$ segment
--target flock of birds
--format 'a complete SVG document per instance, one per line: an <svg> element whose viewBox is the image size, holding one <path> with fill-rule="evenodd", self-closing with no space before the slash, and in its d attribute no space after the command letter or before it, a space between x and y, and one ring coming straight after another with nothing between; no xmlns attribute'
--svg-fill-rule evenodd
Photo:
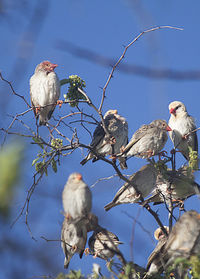
<svg viewBox="0 0 200 279"><path fill-rule="evenodd" d="M90 145L91 149L87 156L81 162L82 166L90 160L94 162L98 160L99 156L104 157L109 155L113 161L119 160L120 166L122 170L127 168L126 160L130 157L138 157L148 159L156 155L162 156L164 147L168 138L168 131L175 149L179 150L188 162L190 159L190 151L196 151L198 155L198 144L195 121L188 113L184 103L176 101L169 104L169 111L171 115L168 123L164 120L154 120L150 124L142 125L133 135L128 143L128 124L125 118L119 115L117 110L110 110L105 113L104 118L105 130L101 122L97 126L93 134L92 141ZM94 231L88 242L90 249L86 249L86 253L90 253L97 257L108 260L116 254L124 264L126 262L117 246L121 243L115 234L101 227L98 223L98 218L91 212L92 202L92 197L91 192L79 173L74 173L69 176L67 183L64 188L62 198L65 218L63 223L61 237L61 243L65 256L64 268L67 268L73 255L77 252L82 257L87 240L87 232ZM143 203L155 202L154 204L175 202L179 200L182 201L193 195L200 193L200 187L194 180L193 172L189 174L186 167L182 167L178 170L164 169L157 169L153 164L149 163L128 178L131 184L125 183L117 192L112 202L105 206L106 211L120 204L127 203L140 203L142 198L149 196ZM188 211L181 216L172 229L168 236L159 228L156 232L156 237L159 241L157 246L149 258L147 266L147 277L157 272L162 272L164 267L169 265L173 259L180 256L200 253L200 214L194 211ZM60 98L60 87L59 80L54 70L58 66L48 61L44 61L37 66L33 75L30 80L30 89L31 101L34 112L37 119L39 118L39 125L46 125L51 116L57 104L61 104ZM136 185L140 195L138 193L132 185Z"/></svg>

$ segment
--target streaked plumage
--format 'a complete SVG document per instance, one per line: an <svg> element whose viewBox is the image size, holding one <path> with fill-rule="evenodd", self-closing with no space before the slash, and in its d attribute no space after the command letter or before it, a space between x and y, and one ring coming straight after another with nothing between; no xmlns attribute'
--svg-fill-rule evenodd
<svg viewBox="0 0 200 279"><path fill-rule="evenodd" d="M163 149L168 138L167 131L171 130L170 129L165 120L155 120L150 123L151 124L141 126L134 134L131 139L127 146L125 148L123 152L127 157L134 156L142 158L148 158L152 156L156 155Z"/></svg>
<svg viewBox="0 0 200 279"><path fill-rule="evenodd" d="M121 153L119 152L123 151L121 149L127 145L128 141L128 126L127 122L124 117L120 116L117 111L118 110L110 110L105 113L104 118L105 125L108 131L115 142L113 145L113 149L111 142L106 135L101 123L99 123L94 132L92 141L90 145L94 150L97 154L104 156ZM92 158L94 163L97 159L97 157L91 152L89 152L85 159L83 159L80 163L83 165ZM127 168L126 163L126 158L119 158L120 164L120 165L122 169Z"/></svg>
<svg viewBox="0 0 200 279"><path fill-rule="evenodd" d="M60 83L56 73L54 71L55 67L57 67L57 64L52 64L51 62L47 61L43 61L36 67L34 75L30 78L30 91L31 103L33 107L38 107L38 109L34 109L34 113L37 119L39 115L39 124L42 125L46 125L46 123L51 117L54 110L56 106L56 103L59 98L60 94ZM48 104L52 104L53 105L48 105Z"/></svg>
<svg viewBox="0 0 200 279"><path fill-rule="evenodd" d="M73 219L85 216L87 216L90 211L91 211L92 203L92 195L90 190L86 183L82 180L82 175L78 173L72 173L69 177L64 187L64 189L62 194L63 206L65 214L69 215Z"/></svg>
<svg viewBox="0 0 200 279"><path fill-rule="evenodd" d="M94 232L91 237L90 237L88 242L90 250L95 257L97 257L101 258L105 260L109 260L111 258L117 253L119 252L118 247L119 244L122 244L122 242L120 242L117 236L113 233L99 226Z"/></svg>
<svg viewBox="0 0 200 279"><path fill-rule="evenodd" d="M198 143L196 131L187 136L187 138L184 138L185 134L186 135L197 128L196 127L194 119L188 114L185 106L182 102L176 101L173 102L169 104L169 109L171 116L168 123L172 130L169 134L170 137L174 145L174 147L179 149L185 158L189 161L189 151L188 146L190 146L191 147L193 151L197 151L198 153Z"/></svg>
<svg viewBox="0 0 200 279"><path fill-rule="evenodd" d="M191 172L187 171L187 169L183 167L176 171L168 170L162 170L158 174L155 188L152 192L149 198L145 200L145 203L149 202L153 202L156 204L163 202L169 203L171 198L173 203L173 201L182 201L188 198L193 195L198 194L200 194L200 186L194 181L194 177Z"/></svg>
<svg viewBox="0 0 200 279"><path fill-rule="evenodd" d="M146 267L147 273L144 278L146 278L152 275L157 273L161 270L163 269L162 264L162 254L164 247L165 244L168 238L163 232L161 228L159 228L154 232L154 236L157 241L158 239L158 242L155 248L151 254L148 259L147 268ZM169 233L169 228L165 226L167 233Z"/></svg>
<svg viewBox="0 0 200 279"><path fill-rule="evenodd" d="M78 253L81 259L83 254L87 240L87 229L85 223L85 219L79 218L75 220L68 220L66 217L63 222L61 234L61 246L63 250L65 257L64 264L64 268L68 268L69 264L69 263L71 259L75 253Z"/></svg>
<svg viewBox="0 0 200 279"><path fill-rule="evenodd" d="M149 195L155 186L156 182L157 174L156 170L153 165L148 164L144 166L138 171L131 176L130 176L129 180L136 186L138 190L142 195L143 199L144 198ZM125 183L118 191L115 196L112 202L108 204L104 207L106 211L110 210L111 208L120 204L127 203L134 203L139 201L140 199L136 193L134 187Z"/></svg>

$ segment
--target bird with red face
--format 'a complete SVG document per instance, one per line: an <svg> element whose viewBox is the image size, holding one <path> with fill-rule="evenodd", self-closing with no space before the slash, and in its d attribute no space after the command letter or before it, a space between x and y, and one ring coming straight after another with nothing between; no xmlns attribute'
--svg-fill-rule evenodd
<svg viewBox="0 0 200 279"><path fill-rule="evenodd" d="M178 101L174 101L169 104L169 111L171 115L171 116L168 123L172 130L172 131L168 133L174 145L174 148L178 148L185 158L189 161L189 147L191 147L193 151L197 151L198 153L198 141L196 132L193 132L196 128L195 122L193 118L189 115L185 106L182 102Z"/></svg>
<svg viewBox="0 0 200 279"><path fill-rule="evenodd" d="M39 125L46 125L46 124L51 117L53 112L55 108L60 95L60 83L56 73L55 74L54 70L58 65L52 63L48 61L44 61L37 65L35 71L35 72L31 78L30 79L30 92L31 102L36 118L40 117L39 118Z"/></svg>

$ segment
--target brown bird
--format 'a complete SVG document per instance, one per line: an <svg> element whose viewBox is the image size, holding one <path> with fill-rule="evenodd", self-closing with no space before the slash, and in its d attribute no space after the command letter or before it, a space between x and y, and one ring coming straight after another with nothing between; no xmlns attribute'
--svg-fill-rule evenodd
<svg viewBox="0 0 200 279"><path fill-rule="evenodd" d="M187 259L188 258L193 255L199 255L200 253L200 214L194 210L190 210L190 211L185 212L179 219L173 227L168 239L164 248L164 253L166 254L165 259L166 263L166 267L167 267L173 263L175 259L179 258L179 257Z"/></svg>
<svg viewBox="0 0 200 279"><path fill-rule="evenodd" d="M154 236L156 240L158 240L157 246L155 248L151 254L148 259L147 268L146 267L147 272L144 278L147 278L152 275L157 273L163 269L162 264L162 254L164 247L165 244L168 238L164 233L161 228L159 228L154 232ZM165 226L164 226L167 232L168 234L169 232L169 227Z"/></svg>
<svg viewBox="0 0 200 279"><path fill-rule="evenodd" d="M169 111L171 115L171 116L168 123L172 130L168 133L174 145L174 148L178 148L186 159L189 161L189 147L191 147L193 151L197 151L198 153L198 141L196 132L191 132L196 129L195 121L194 120L188 113L185 106L182 102L176 101L175 101L169 104Z"/></svg>
<svg viewBox="0 0 200 279"><path fill-rule="evenodd" d="M124 149L122 153L126 155L127 157L134 156L142 158L150 158L151 156L158 155L161 150L163 149L168 138L167 133L167 131L171 131L171 129L167 124L165 120L155 120L150 123L151 124L141 126L134 134L131 139L127 146Z"/></svg>
<svg viewBox="0 0 200 279"><path fill-rule="evenodd" d="M143 198L144 198L150 194L155 187L156 183L157 174L156 170L153 165L149 164L148 164L144 166L138 171L130 176L129 180L137 187L137 189L141 194ZM128 184L129 183L125 183L118 191L115 196L112 202L106 205L104 208L107 211L116 206L120 204L129 203L135 203L139 201L140 199L140 195L138 196L133 186Z"/></svg>
<svg viewBox="0 0 200 279"><path fill-rule="evenodd" d="M121 256L121 254L118 248L118 245L123 243L119 241L118 237L113 233L99 226L98 226L92 235L89 239L88 244L89 244L90 252L96 257L102 258L103 259L107 261L111 258L114 257L115 254L117 254Z"/></svg>
<svg viewBox="0 0 200 279"><path fill-rule="evenodd" d="M160 169L160 172L158 172L156 183L156 186L151 193L149 198L145 200L145 203L154 202L154 204L158 204L164 202L168 203L169 205L171 199L173 201L171 202L183 201L188 198L196 194L200 194L200 186L194 181L194 177L192 173L188 171L187 170L187 169L183 167L178 170L174 171L170 170Z"/></svg>
<svg viewBox="0 0 200 279"><path fill-rule="evenodd" d="M94 132L92 141L90 145L96 153L101 155L102 156L112 155L120 153L125 146L127 145L128 141L128 124L125 118L119 115L117 111L118 110L110 110L105 113L104 118L105 125L111 137L109 140L107 135L106 135L101 123L99 123ZM92 162L94 162L98 160L98 159L91 151L80 163L83 165L90 160L93 159ZM126 158L124 157L122 158L118 158L120 162L120 167L123 169L127 168L126 162Z"/></svg>
<svg viewBox="0 0 200 279"><path fill-rule="evenodd" d="M66 217L63 222L61 234L61 246L63 250L65 257L64 264L64 268L68 268L69 264L69 263L71 259L75 253L78 253L81 259L83 254L87 240L87 234L86 219L84 218L78 218L75 220L70 220Z"/></svg>
<svg viewBox="0 0 200 279"><path fill-rule="evenodd" d="M56 73L55 74L54 70L58 65L52 63L48 61L43 61L36 67L34 75L30 78L30 91L31 103L33 107L34 113L37 119L39 116L39 125L46 125L46 124L51 117L53 112L55 108L60 95L60 83Z"/></svg>
<svg viewBox="0 0 200 279"><path fill-rule="evenodd" d="M64 187L64 189L62 195L63 206L65 214L69 217L74 219L77 218L83 217L87 217L87 216L91 210L92 204L92 195L90 190L86 183L82 180L82 175L78 173L72 173L69 177Z"/></svg>

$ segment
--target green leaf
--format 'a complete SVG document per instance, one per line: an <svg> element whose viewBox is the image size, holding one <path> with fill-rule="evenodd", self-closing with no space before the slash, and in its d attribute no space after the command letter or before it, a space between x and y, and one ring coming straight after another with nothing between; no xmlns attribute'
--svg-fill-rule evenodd
<svg viewBox="0 0 200 279"><path fill-rule="evenodd" d="M37 158L32 161L32 166L36 163L38 162L39 158Z"/></svg>
<svg viewBox="0 0 200 279"><path fill-rule="evenodd" d="M57 165L55 160L53 159L51 162L52 168L55 173L57 172Z"/></svg>

